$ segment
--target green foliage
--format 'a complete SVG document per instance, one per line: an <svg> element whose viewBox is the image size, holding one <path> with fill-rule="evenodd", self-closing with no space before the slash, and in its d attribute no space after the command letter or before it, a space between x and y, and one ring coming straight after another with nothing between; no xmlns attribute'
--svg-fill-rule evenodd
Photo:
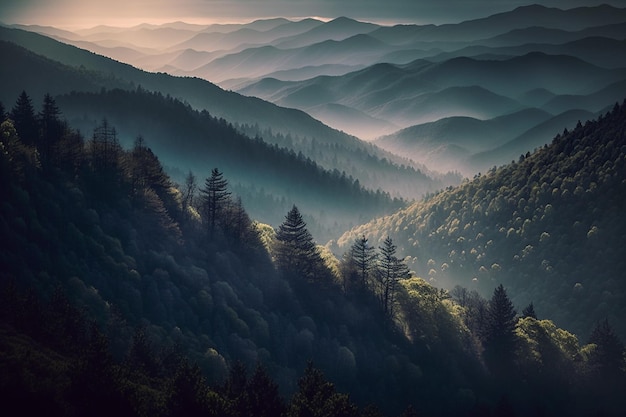
<svg viewBox="0 0 626 417"><path fill-rule="evenodd" d="M449 188L390 216L376 220L354 229L338 240L339 248L347 250L358 237L365 235L372 241L381 242L388 235L394 236L400 256L415 260L410 266L418 275L429 278L434 285L450 288L460 285L486 295L500 282L511 292L515 305L524 306L533 301L535 309L562 326L580 335L590 334L596 322L607 317L614 323L616 334L626 336L626 323L619 318L626 316L625 305L619 302L626 293L624 282L616 278L626 267L626 260L618 249L626 246L626 223L620 213L626 212L625 199L619 197L625 194L626 105L621 104L597 120L584 123L570 132L557 135L551 144L521 158L519 162L493 169L454 188Z"/></svg>
<svg viewBox="0 0 626 417"><path fill-rule="evenodd" d="M135 410L118 414L167 415L170 409L187 409L225 415L233 402L214 388L228 379L228 364L240 359L247 367L262 361L284 397L292 395L299 369L312 357L335 382L360 402L374 402L391 411L401 407L417 389L394 390L401 384L409 386L415 375L398 380L390 369L373 366L409 342L398 336L379 319L377 307L359 299L348 300L340 290L328 265L334 264L329 251L322 257L314 242L316 270L312 283L302 277L288 279L277 272L264 245L275 241L273 228L251 222L239 198L231 201L215 220L221 231L210 240L195 201L188 200L187 212L183 211L183 194L175 189L157 157L140 137L129 151L122 148L116 139L116 127L102 120L92 140L86 143L80 134L68 127L60 142L72 147L61 151L58 162L45 167L38 163L36 148L24 145L10 122L3 123L3 166L11 174L2 178L3 198L0 214L0 256L0 281L3 287L12 280L20 290L32 289L30 307L10 309L30 332L46 335L45 328L60 334L44 340L83 349L89 342L81 342L58 330L58 315L49 314L50 322L43 321L36 300L48 298L60 287L72 302L109 337L106 343L97 341L95 329L86 326L85 334L94 335L94 352L110 351L100 362L73 359L78 354L68 353L68 362L76 361L77 366L61 376L78 382L59 386L59 391L72 391L70 406L86 408L89 401L99 404L108 401ZM247 382L267 386L263 399L256 390L249 395L249 408L275 397L276 389L261 372ZM85 381L91 372L101 376L103 386L90 386ZM406 365L422 360L415 354L402 357ZM387 378L385 391L377 390L377 381ZM188 365L181 364L180 356L186 358ZM29 385L16 385L19 392ZM54 345L53 350L66 348Z"/></svg>
<svg viewBox="0 0 626 417"><path fill-rule="evenodd" d="M327 285L329 280L329 272L326 268L316 245L297 207L294 205L285 217L285 221L280 225L276 235L276 241L274 252L277 266L289 277L310 282L319 282L323 285Z"/></svg>
<svg viewBox="0 0 626 417"><path fill-rule="evenodd" d="M399 314L399 319L407 336L414 340L425 340L429 343L438 345L447 349L456 349L460 351L469 347L468 342L470 334L461 317L462 312L458 305L451 302L447 293L432 286L422 279L416 277L400 281L398 296Z"/></svg>
<svg viewBox="0 0 626 417"><path fill-rule="evenodd" d="M103 121L88 144L68 126L59 143L72 145L71 150L60 152L58 162L46 166L38 163L38 147L25 145L9 121L2 124L2 169L11 174L2 180L3 198L0 213L0 277L4 294L0 302L0 332L2 386L15 402L39 398L52 415L116 414L121 415L251 415L251 409L267 415L308 412L314 415L357 415L352 399L359 404L374 403L390 414L398 414L411 403L426 414L463 414L481 400L493 409L499 396L484 388L490 381L479 366L481 358L471 331L482 328L487 316L480 314L482 303L473 291L458 294L459 304L424 280L408 278L405 260L397 257L394 241L382 242L380 262L374 270L389 272L395 286L389 293L395 322L376 304L377 288L369 288L362 294L345 294L335 283L326 254L323 258L295 205L274 237L273 228L251 222L240 200L233 200L215 216L221 232L207 240L206 222L190 197L183 211L184 194L174 187L155 154L139 139L129 151L117 144L115 127ZM599 344L581 350L582 365L574 367L574 378L583 388L592 373L585 360L594 356ZM302 254L297 274L278 274L264 245L271 243L278 270ZM301 385L295 384L299 369L312 357L337 388L318 371L307 368ZM236 362L248 367L264 363L250 378ZM515 358L521 364L530 350L519 349ZM546 358L550 349L527 344ZM533 394L537 393L516 379L513 385ZM621 405L610 395L612 410ZM489 273L500 271L493 262ZM513 406L520 406L519 399L512 397ZM290 250L281 254L280 243ZM572 397L582 392L575 386ZM280 399L292 397L290 404Z"/></svg>

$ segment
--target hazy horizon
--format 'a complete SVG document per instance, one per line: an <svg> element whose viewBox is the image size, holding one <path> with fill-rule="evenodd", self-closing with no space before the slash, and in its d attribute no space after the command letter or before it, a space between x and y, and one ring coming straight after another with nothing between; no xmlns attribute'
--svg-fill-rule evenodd
<svg viewBox="0 0 626 417"><path fill-rule="evenodd" d="M284 0L271 0L261 3L250 0L185 0L174 2L167 0L111 0L105 3L92 0L60 0L53 3L45 0L7 0L0 3L0 21L7 24L43 25L75 30L102 25L129 27L143 23L161 24L179 21L198 24L237 23L280 17L299 19L311 17L327 20L342 16L385 24L405 23L426 24L456 23L489 15L508 11L521 6L536 4L564 9L603 4L608 4L618 7L626 7L626 0L605 1L601 0L512 0L498 1L480 0L469 2L458 0L421 1L393 0L382 2L375 0L349 0L338 3L328 0L303 0L295 2Z"/></svg>

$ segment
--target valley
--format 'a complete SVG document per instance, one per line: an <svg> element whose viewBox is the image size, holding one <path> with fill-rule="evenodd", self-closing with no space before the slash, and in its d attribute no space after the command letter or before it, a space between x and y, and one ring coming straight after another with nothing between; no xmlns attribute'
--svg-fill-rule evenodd
<svg viewBox="0 0 626 417"><path fill-rule="evenodd" d="M31 414L173 416L184 415L257 416L450 416L623 415L626 384L626 289L624 257L626 221L626 10L619 3L580 6L527 5L444 23L358 17L335 13L284 15L216 22L161 20L132 25L55 26L50 19L0 21L0 147L0 392L5 404Z"/></svg>

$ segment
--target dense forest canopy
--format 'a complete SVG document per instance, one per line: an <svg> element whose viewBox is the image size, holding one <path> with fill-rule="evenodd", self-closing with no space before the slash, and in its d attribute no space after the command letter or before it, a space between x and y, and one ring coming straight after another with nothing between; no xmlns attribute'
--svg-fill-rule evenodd
<svg viewBox="0 0 626 417"><path fill-rule="evenodd" d="M609 318L621 336L626 335L625 323L621 318L626 315L626 288L621 277L625 268L623 250L626 245L626 225L623 220L625 184L626 118L625 106L616 104L612 110L595 121L579 122L575 130L559 133L550 145L520 156L519 160L477 176L458 187L445 190L394 214L354 229L339 240L341 247L346 248L355 237L365 235L377 243L390 234L398 242L401 255L410 257L410 267L436 285L451 288L457 284L476 290L485 295L499 282L511 290L516 304L521 307L531 302L541 311L560 325L580 335L588 335L599 320Z"/></svg>
<svg viewBox="0 0 626 417"><path fill-rule="evenodd" d="M0 188L4 197L0 209L2 306L0 347L1 385L5 404L22 405L25 410L63 416L113 412L126 415L251 415L362 415L461 415L560 414L619 413L625 406L622 394L626 383L623 343L614 330L615 320L601 321L584 341L556 326L537 299L519 315L511 299L517 286L511 281L496 287L487 299L471 288L438 289L409 271L410 259L401 256L407 242L396 232L379 241L363 227L338 260L325 248L316 245L302 215L307 207L292 206L277 229L254 222L231 188L229 178L217 166L199 179L192 174L177 188L148 144L151 138L138 137L130 148L121 147L116 126L103 118L88 138L65 122L53 97L45 95L39 112L25 91L10 110L2 106ZM507 171L550 157L555 146L561 155L580 154L587 138L597 138L589 152L620 156L615 164L623 163L623 146L614 151L624 133L625 106L617 106L609 115L558 137L552 146L458 188L431 197L427 205ZM600 189L623 170L605 162L594 183ZM605 132L617 132L614 140L601 146ZM599 222L596 234L607 229Z"/></svg>

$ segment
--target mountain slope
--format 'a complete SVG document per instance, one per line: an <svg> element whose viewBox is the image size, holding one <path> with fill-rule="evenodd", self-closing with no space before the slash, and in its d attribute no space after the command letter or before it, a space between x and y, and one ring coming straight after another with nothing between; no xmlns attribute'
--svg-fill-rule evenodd
<svg viewBox="0 0 626 417"><path fill-rule="evenodd" d="M297 153L301 152L328 170L336 169L358 178L364 186L373 189L384 188L390 192L414 199L429 189L439 188L441 184L413 167L400 167L401 159L344 133L332 129L301 111L283 108L261 100L225 91L206 81L193 78L179 78L160 73L148 73L117 62L36 34L22 31L0 28L0 39L7 39L42 55L80 70L71 69L70 73L83 74L87 69L93 80L87 91L97 91L101 88L120 88L134 90L138 86L183 100L198 109L206 110L212 115L242 126L251 136L260 135L267 141L287 147ZM2 79L3 87L0 92L0 100L6 103L12 103L22 89L29 90L32 96L41 96L46 92L58 94L81 90L73 87L71 82L61 82L52 75L57 73L47 73L40 64L31 66L26 74L35 75L28 79L45 90L30 91L30 87L20 81L21 77ZM6 70L16 63L8 61ZM52 67L59 64L49 62Z"/></svg>
<svg viewBox="0 0 626 417"><path fill-rule="evenodd" d="M590 7L583 7L564 10L536 5L522 6L511 11L497 14L484 18L466 21L456 24L430 25L401 25L390 27L382 27L371 33L371 35L391 44L400 44L409 45L417 42L448 41L457 41L467 42L490 38L517 29L523 29L534 26L571 31L581 30L583 28L626 22L626 9L605 5Z"/></svg>
<svg viewBox="0 0 626 417"><path fill-rule="evenodd" d="M457 284L487 292L498 282L504 283L514 296L515 305L522 306L532 301L539 314L554 318L555 322L582 335L588 334L597 321L609 316L621 335L626 335L626 325L621 319L626 313L623 301L626 291L623 280L616 279L626 267L622 249L626 245L625 198L626 102L599 119L578 126L573 131L557 136L551 144L518 162L489 172L456 188L450 189L388 217L364 225L343 236L338 242L346 247L357 237L364 235L374 242L381 242L388 235L403 243L402 253L412 258L415 270L439 284L451 287Z"/></svg>
<svg viewBox="0 0 626 417"><path fill-rule="evenodd" d="M374 143L383 148L392 152L405 155L428 166L451 167L456 167L459 171L467 173L472 172L466 165L466 159L474 154L491 150L516 137L527 131L529 126L535 126L553 117L549 113L535 108L529 108L506 115L486 120L481 120L474 118L457 116L440 119L436 121L410 127L377 139ZM448 151L451 147L457 151L447 156ZM487 157L484 162L497 160ZM550 137L555 128L550 133Z"/></svg>
<svg viewBox="0 0 626 417"><path fill-rule="evenodd" d="M384 120L403 127L434 121L445 117L464 116L487 119L520 110L525 106L515 100L529 91L544 89L555 95L598 95L594 103L604 99L610 101L616 99L608 96L607 92L620 97L626 92L619 83L626 78L625 69L611 70L595 66L571 56L559 55L549 55L537 52L532 52L522 56L515 56L497 60L459 57L439 62L417 60L405 65L378 64L340 76L322 76L298 82L291 81L263 80L247 85L239 90L243 94L254 95L273 102L307 111L310 107L331 104L338 104L355 109L372 117ZM579 108L591 111L601 110L587 105L578 108L574 104L567 106L568 100L564 97L561 101L565 105L546 109L557 114L567 110ZM330 117L321 119L332 125ZM350 123L358 126L358 119ZM366 139L374 139L370 134ZM344 126L350 124L349 118Z"/></svg>
<svg viewBox="0 0 626 417"><path fill-rule="evenodd" d="M200 198L186 206L155 154L139 142L130 150L121 150L110 141L111 125L84 142L76 131L67 130L53 153L59 157L40 162L33 147L25 146L10 120L0 125L0 189L3 199L0 208L0 344L3 372L0 378L3 400L18 403L30 414L107 416L112 407L116 415L133 416L149 415L162 416L190 415L189 410L204 410L200 415L259 415L256 410L267 405L268 395L249 412L233 411L240 393L225 394L227 381L247 380L247 372L262 364L273 379L256 380L250 391L256 396L269 390L277 403L298 391L297 377L311 359L362 405L374 403L395 416L419 395L430 394L419 405L426 410L468 409L467 403L442 405L441 399L468 385L453 381L461 373L473 382L482 375L478 361L464 347L468 343L457 335L468 333L450 305L437 301L439 317L447 319L446 328L431 333L446 340L445 348L432 352L423 341L412 342L391 327L369 300L348 299L324 263L312 281L274 265L270 255L274 233L270 227L254 225L240 204L222 206L214 230ZM225 401L199 388L206 384L234 400ZM331 385L318 379L312 389L327 395ZM138 104L135 97L124 97L128 107ZM449 366L448 356L456 358L462 366ZM348 395L338 398L341 408L348 404ZM278 410L264 415L287 416ZM376 366L384 361L398 366Z"/></svg>

